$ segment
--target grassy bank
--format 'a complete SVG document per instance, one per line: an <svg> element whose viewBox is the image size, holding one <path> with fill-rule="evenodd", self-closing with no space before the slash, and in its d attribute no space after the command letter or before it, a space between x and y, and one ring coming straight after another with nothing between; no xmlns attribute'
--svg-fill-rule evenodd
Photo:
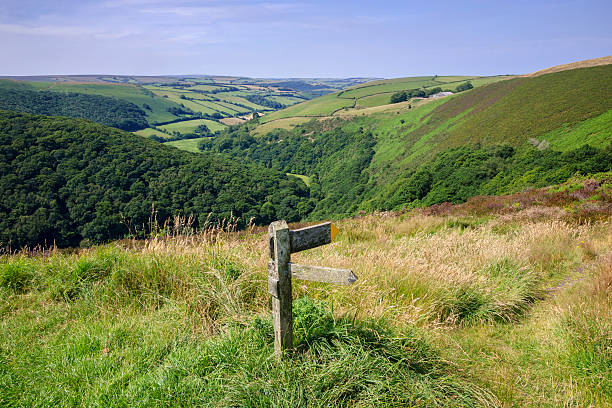
<svg viewBox="0 0 612 408"><path fill-rule="evenodd" d="M360 279L350 288L299 281L294 281L295 351L280 363L274 361L266 277L266 230L256 229L234 234L215 230L196 236L156 237L147 241L126 240L79 251L45 251L5 255L0 258L0 406L248 406L252 407L481 406L605 406L612 403L610 317L612 274L612 232L609 215L578 220L563 206L528 205L513 196L504 211L483 211L474 202L442 211L436 208L401 214L381 213L337 222L340 232L336 243L292 256L296 263L352 268Z"/></svg>

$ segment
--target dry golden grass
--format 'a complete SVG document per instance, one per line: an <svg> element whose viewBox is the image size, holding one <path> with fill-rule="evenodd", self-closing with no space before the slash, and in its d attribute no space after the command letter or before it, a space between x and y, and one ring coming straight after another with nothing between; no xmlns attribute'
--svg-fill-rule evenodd
<svg viewBox="0 0 612 408"><path fill-rule="evenodd" d="M381 318L397 327L420 326L462 377L493 393L502 406L606 406L612 402L609 391L612 331L610 311L612 306L612 219L578 224L567 218L564 211L546 207L537 210L530 208L500 215L464 216L378 213L336 222L340 232L335 243L292 255L294 263L351 268L360 279L349 287L294 280L294 298L308 296L328 301L337 317L348 312L358 319ZM202 234L183 234L189 223L177 221L175 230L161 229L156 237L147 241L123 240L101 247L73 252L51 251L0 258L12 268L12 275L0 275L26 285L16 294L0 286L11 300L5 303L0 299L0 317L18 313L35 316L39 310L66 302L66 310L94 309L105 319L138 322L202 338L218 335L228 326L247 325L254 315L269 316L269 300L266 281L268 255L267 228L257 227L234 233L232 224L210 228Z"/></svg>
<svg viewBox="0 0 612 408"><path fill-rule="evenodd" d="M532 77L567 70L589 67L612 64L612 56L606 56L604 57L596 58L560 65L551 67L524 75L526 77Z"/></svg>
<svg viewBox="0 0 612 408"><path fill-rule="evenodd" d="M292 255L293 261L304 264L352 268L359 279L355 285L344 287L294 280L294 297L311 296L332 302L339 313L351 311L359 317L392 317L399 322L433 326L459 323L461 318L453 308L460 302L458 289L473 291L484 299L479 313L490 312L493 317L508 321L520 317L522 308L529 306L547 285L552 285L561 280L566 270L595 257L604 249L594 237L610 226L606 223L576 225L560 220L555 211L545 218L538 212L526 210L514 214L488 218L462 218L413 214L400 216L383 213L339 221L340 234L334 244ZM265 285L268 258L265 230L258 228L246 232L183 236L147 241L140 249L144 255L153 254L174 258L174 262L193 268L216 252L245 269L238 280L229 292L245 285L249 287L250 305L266 310L268 301ZM504 280L488 269L506 263L516 275L517 282ZM525 293L516 293L499 287L525 284Z"/></svg>

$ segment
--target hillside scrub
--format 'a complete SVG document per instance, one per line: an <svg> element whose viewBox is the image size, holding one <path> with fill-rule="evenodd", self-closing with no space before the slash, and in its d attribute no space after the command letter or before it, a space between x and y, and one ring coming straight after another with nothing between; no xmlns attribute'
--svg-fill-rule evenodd
<svg viewBox="0 0 612 408"><path fill-rule="evenodd" d="M564 151L537 148L528 143L518 147L507 144L469 145L443 150L427 160L415 161L411 168L402 168L392 177L389 170L394 163L387 163L383 169L374 172L373 167L376 152L383 148L381 139L358 121L354 123L337 120L328 122L328 130L324 123L308 123L291 130L276 130L259 137L251 136L247 127L233 128L215 138L200 142L200 148L206 152L228 154L237 159L248 158L264 166L288 173L310 176L311 200L303 206L299 216L306 219L335 218L354 214L360 211L393 210L426 206L447 202L460 203L479 195L505 194L564 182L576 174L586 175L612 170L612 143L597 147L586 145Z"/></svg>
<svg viewBox="0 0 612 408"><path fill-rule="evenodd" d="M528 207L513 206L515 195L507 198L506 211L466 215L466 204L449 209L448 215L426 215L424 209L402 214L381 213L340 221L337 242L292 256L297 263L352 268L360 280L349 288L304 281L294 281L295 351L278 364L274 362L266 278L267 232L258 228L236 234L211 229L200 235L159 236L145 241L126 240L78 251L23 252L0 257L0 405L17 406L167 406L206 404L210 406L485 406L518 405L522 406L605 405L612 402L608 383L609 313L609 259L612 240L609 214L599 221L577 223L566 208L534 204ZM557 190L581 191L570 183Z"/></svg>

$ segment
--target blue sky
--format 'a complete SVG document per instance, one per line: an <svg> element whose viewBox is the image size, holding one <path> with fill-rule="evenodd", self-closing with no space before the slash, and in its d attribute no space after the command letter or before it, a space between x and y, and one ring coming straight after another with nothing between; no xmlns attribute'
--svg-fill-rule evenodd
<svg viewBox="0 0 612 408"><path fill-rule="evenodd" d="M93 74L153 75L160 74L220 74L259 77L392 77L437 74L503 74L526 73L554 65L612 54L612 1L496 1L492 0L442 1L393 1L223 0L0 0L0 75Z"/></svg>

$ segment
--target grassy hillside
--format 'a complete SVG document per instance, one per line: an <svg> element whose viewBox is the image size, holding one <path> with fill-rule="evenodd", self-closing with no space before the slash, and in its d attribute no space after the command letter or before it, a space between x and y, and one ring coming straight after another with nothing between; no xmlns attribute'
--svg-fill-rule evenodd
<svg viewBox="0 0 612 408"><path fill-rule="evenodd" d="M0 81L0 109L11 110L21 112L47 115L66 116L88 119L106 125L130 131L146 128L148 124L145 112L136 105L127 101L105 96L74 93L63 94L44 91L36 91L34 87L27 84L21 84L8 81Z"/></svg>
<svg viewBox="0 0 612 408"><path fill-rule="evenodd" d="M607 65L612 64L612 55L603 57L585 60L580 61L546 68L526 75L527 76L537 76L561 71L574 69L588 67L603 65Z"/></svg>
<svg viewBox="0 0 612 408"><path fill-rule="evenodd" d="M612 246L609 205L611 177L609 173L592 180L578 179L553 189L527 192L509 197L482 197L457 207L448 206L401 214L384 213L339 221L340 234L334 244L293 255L295 262L352 268L360 279L350 288L302 281L293 282L295 352L275 363L266 279L268 243L263 228L243 233L227 233L214 228L201 235L158 236L146 241L122 241L81 251L24 252L0 256L0 406L80 407L107 406L375 407L503 407L609 406L612 402L611 364ZM601 221L579 222L588 214Z"/></svg>
<svg viewBox="0 0 612 408"><path fill-rule="evenodd" d="M336 115L344 115L348 113L358 114L367 112L360 112L360 109L390 104L392 95L396 92L421 89L426 90L440 87L443 90L455 91L457 86L469 82L475 86L479 86L509 78L505 76L486 77L454 76L429 76L425 77L413 77L374 81L357 85L329 95L304 102L276 112L267 114L261 119L261 123L268 129L273 128L286 128L287 123L299 124L304 117L308 118L313 117L324 118ZM278 121L279 127L275 126Z"/></svg>
<svg viewBox="0 0 612 408"><path fill-rule="evenodd" d="M410 101L362 109L367 115L345 114L324 120L311 119L289 130L266 128L271 122L258 126L254 124L234 129L202 144L202 150L229 154L240 159L248 158L266 166L285 172L309 176L313 182L312 218L345 216L363 210L368 211L437 204L445 201L461 202L477 194L501 194L563 182L576 173L583 174L612 170L612 127L609 122L612 111L612 65L565 71L531 78L519 78L500 81L445 98ZM334 95L320 97L321 104Z"/></svg>
<svg viewBox="0 0 612 408"><path fill-rule="evenodd" d="M296 208L301 201L308 201L309 194L305 185L296 178L255 165L244 164L223 158L183 152L117 129L110 128L87 121L68 118L39 116L0 111L0 248L42 245L75 246L115 239L128 235L142 236L152 229L199 228L225 220L244 228L249 222L264 223L278 217L299 220Z"/></svg>
<svg viewBox="0 0 612 408"><path fill-rule="evenodd" d="M471 91L470 97L456 98L432 113L432 120L443 120L451 115L459 115L463 112L469 111L464 120L447 133L449 141L445 145L460 145L464 143L480 141L486 143L504 141L517 145L532 137L537 137L560 127L572 127L578 123L605 113L612 109L612 65L603 65L598 67L569 70L528 79L523 78L495 84ZM548 140L553 143L558 140ZM441 112L445 110L452 113Z"/></svg>
<svg viewBox="0 0 612 408"><path fill-rule="evenodd" d="M180 139L193 139L203 136L193 134L195 120L204 121L212 132L225 128L227 124L240 124L248 121L254 112L271 112L322 95L367 81L367 78L336 79L293 79L289 80L202 76L151 77L99 76L68 76L46 77L20 77L21 81L0 79L0 108L32 113L67 116L90 119L106 125L117 126L125 130L139 130L138 134L162 142ZM174 144L181 149L185 145L188 150L193 150L193 142ZM133 108L128 113L127 104ZM134 111L141 117L134 118ZM53 99L55 104L48 106Z"/></svg>
<svg viewBox="0 0 612 408"><path fill-rule="evenodd" d="M155 124L174 120L178 117L169 111L171 109L177 109L181 106L171 101L157 97L140 86L134 85L91 84L63 83L34 82L30 84L36 88L42 90L63 93L73 93L99 95L116 98L130 102L136 105L144 111L150 124Z"/></svg>

